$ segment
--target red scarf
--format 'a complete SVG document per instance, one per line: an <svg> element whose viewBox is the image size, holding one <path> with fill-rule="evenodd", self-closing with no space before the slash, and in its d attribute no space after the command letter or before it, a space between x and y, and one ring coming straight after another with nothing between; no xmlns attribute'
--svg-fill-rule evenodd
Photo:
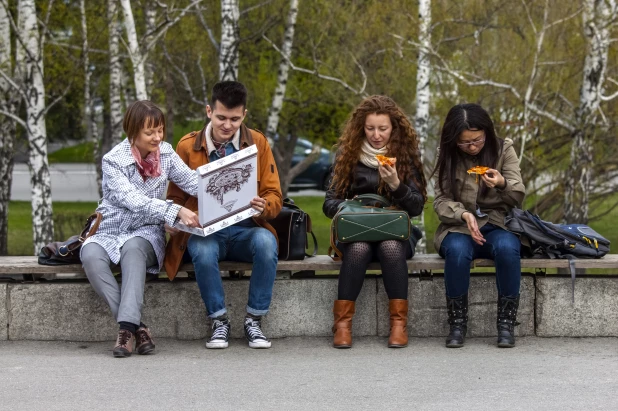
<svg viewBox="0 0 618 411"><path fill-rule="evenodd" d="M149 153L146 158L142 158L140 153L136 146L132 144L131 148L131 152L134 159L135 159L138 171L145 181L147 177L157 177L161 175L160 154L160 147L158 147L156 151Z"/></svg>

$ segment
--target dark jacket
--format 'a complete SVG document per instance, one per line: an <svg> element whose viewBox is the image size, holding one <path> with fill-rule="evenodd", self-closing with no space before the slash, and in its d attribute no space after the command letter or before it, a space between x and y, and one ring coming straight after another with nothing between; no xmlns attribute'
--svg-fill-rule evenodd
<svg viewBox="0 0 618 411"><path fill-rule="evenodd" d="M346 199L350 199L357 195L364 194L377 194L380 178L378 170L369 167L359 162L356 166L354 172L354 178L349 191L343 198L336 196L333 188L329 188L325 195L325 200L323 206L323 212L327 217L332 219L338 210L338 206ZM423 196L412 179L405 182L401 181L400 185L396 190L391 192L391 200L395 206L407 212L410 217L415 217L422 213L424 205L424 200ZM411 246L413 250L415 242L410 235Z"/></svg>

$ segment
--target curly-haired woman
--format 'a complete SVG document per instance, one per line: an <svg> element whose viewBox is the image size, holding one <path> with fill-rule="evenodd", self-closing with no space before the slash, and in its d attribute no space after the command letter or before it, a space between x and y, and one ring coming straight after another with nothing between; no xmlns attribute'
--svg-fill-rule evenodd
<svg viewBox="0 0 618 411"><path fill-rule="evenodd" d="M322 209L327 217L333 218L341 202L357 195L372 193L387 197L396 206L404 210L412 217L421 214L426 198L426 183L420 158L416 133L403 111L391 98L384 96L371 96L362 101L349 118L337 145L337 153L329 186ZM355 302L361 290L368 265L371 261L379 261L382 269L384 286L389 299L390 327L389 347L405 347L408 342L407 326L408 310L408 273L406 259L413 257L414 244L411 236L409 241L390 240L378 242L355 242L342 244L343 258L338 285L338 298L334 304L334 348L349 348L352 344L352 320L355 310ZM397 158L394 166L380 164L375 155L381 155Z"/></svg>

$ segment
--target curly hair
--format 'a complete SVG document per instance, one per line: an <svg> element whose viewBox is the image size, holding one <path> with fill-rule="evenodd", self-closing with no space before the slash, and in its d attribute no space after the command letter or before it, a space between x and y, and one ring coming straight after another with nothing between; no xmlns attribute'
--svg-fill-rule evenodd
<svg viewBox="0 0 618 411"><path fill-rule="evenodd" d="M385 114L389 116L392 126L392 130L388 144L388 156L397 158L396 168L399 179L403 182L413 180L426 200L427 196L426 181L421 160L416 132L402 109L390 98L386 96L375 95L366 98L357 106L346 122L343 131L336 146L337 152L336 160L333 170L333 176L330 187L334 189L337 196L345 198L354 178L353 172L361 154L361 147L366 137L364 128L366 117L371 114ZM390 191L384 181L380 181L377 193L391 198ZM417 169L412 169L411 164Z"/></svg>

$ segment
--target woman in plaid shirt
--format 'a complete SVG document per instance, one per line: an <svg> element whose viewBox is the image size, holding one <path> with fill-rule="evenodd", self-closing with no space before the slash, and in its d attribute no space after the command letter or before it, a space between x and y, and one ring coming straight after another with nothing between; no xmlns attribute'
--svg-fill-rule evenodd
<svg viewBox="0 0 618 411"><path fill-rule="evenodd" d="M86 275L96 292L105 299L120 327L113 355L117 357L127 357L131 355L134 343L138 354L150 354L155 348L150 331L141 321L141 313L146 273L158 273L163 263L165 244L164 224L173 225L178 220L189 226L199 227L199 218L191 210L161 199L169 179L188 194L197 196L197 175L179 157L170 144L163 141L165 134L165 117L159 108L149 101L137 101L128 108L124 118L123 127L127 138L117 145L103 157L102 165L103 177L103 197L97 209L103 216L97 233L86 240L81 251L81 258ZM122 271L122 287L118 284L112 273L112 268L119 266Z"/></svg>

